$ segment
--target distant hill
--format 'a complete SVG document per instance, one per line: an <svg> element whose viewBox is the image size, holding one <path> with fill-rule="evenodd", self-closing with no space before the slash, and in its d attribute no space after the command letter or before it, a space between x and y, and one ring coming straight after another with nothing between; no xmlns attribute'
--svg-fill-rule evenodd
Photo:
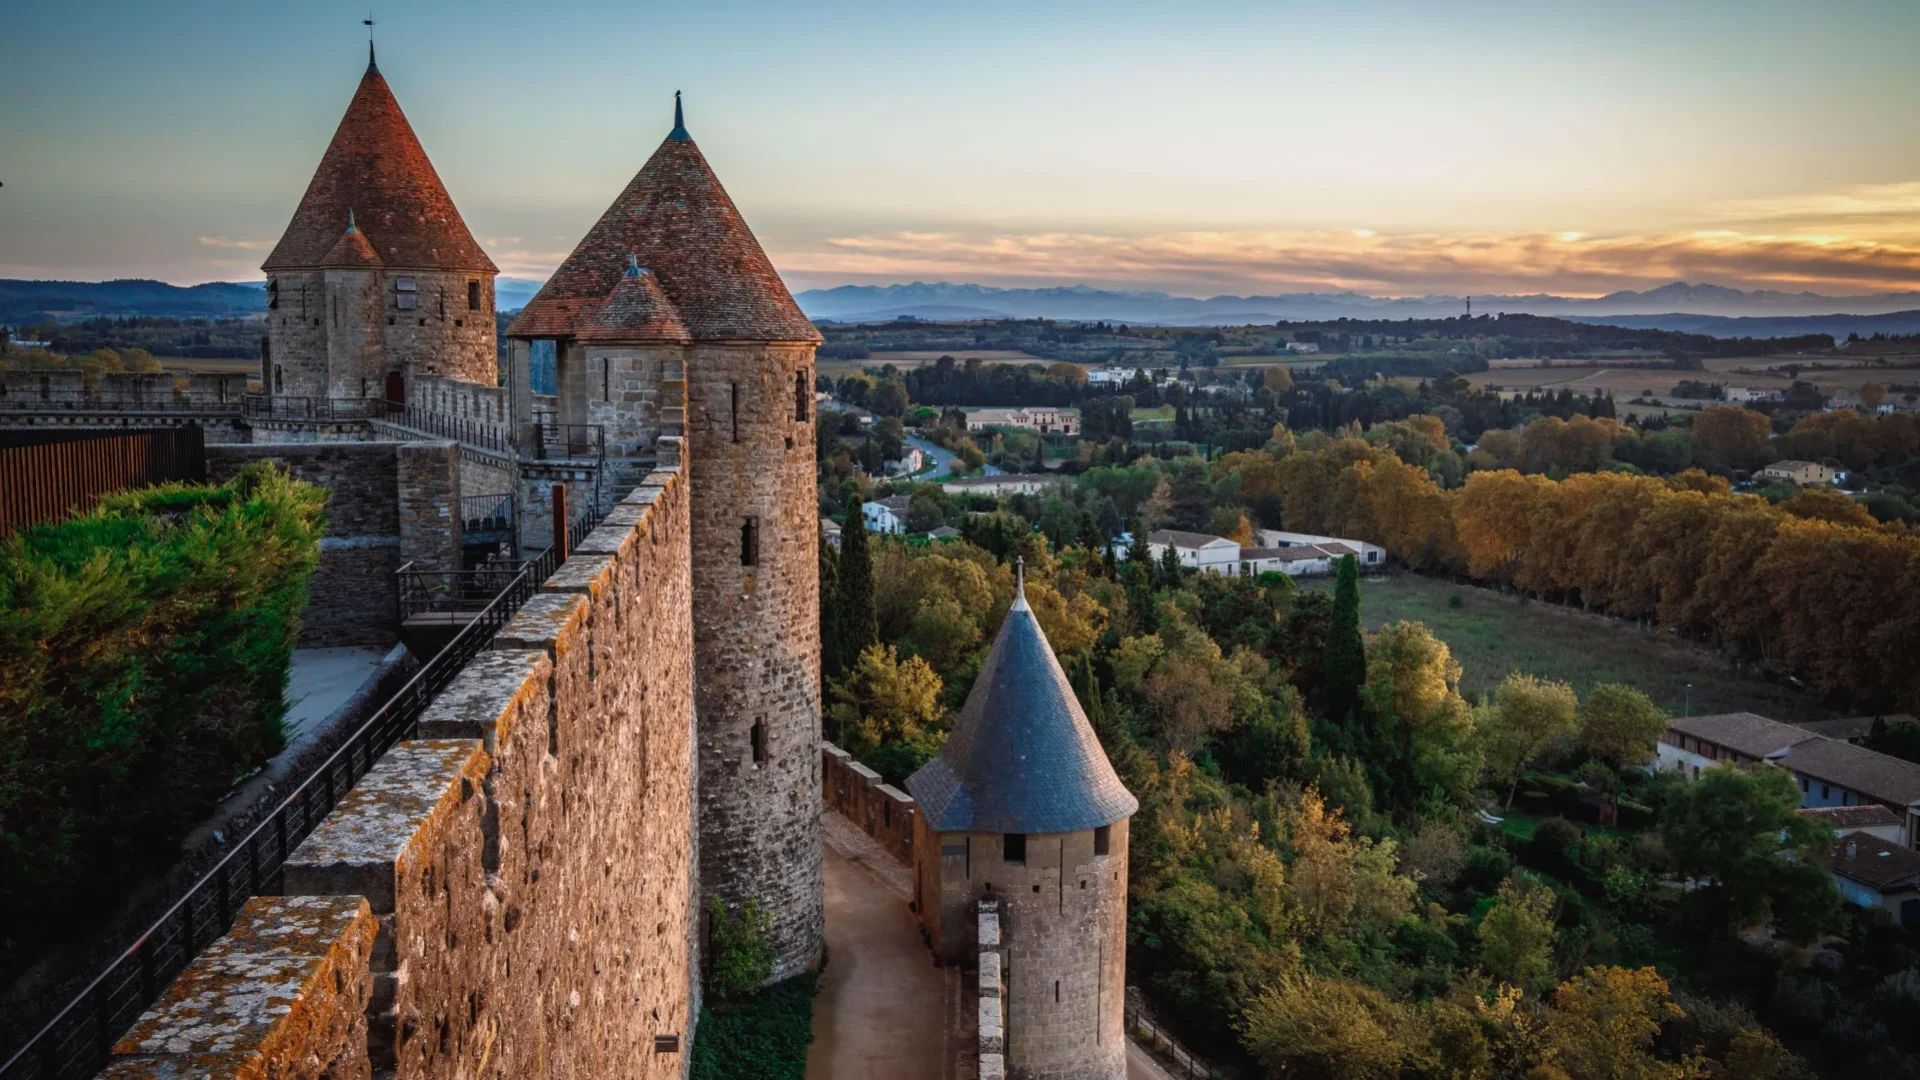
<svg viewBox="0 0 1920 1080"><path fill-rule="evenodd" d="M1879 332L1890 336L1920 334L1920 308L1872 315L1837 314L1793 316L1737 317L1667 313L1655 315L1574 315L1566 317L1578 322L1609 325L1632 329L1662 329L1724 337L1776 338L1825 333L1843 342L1851 332L1866 338Z"/></svg>
<svg viewBox="0 0 1920 1080"><path fill-rule="evenodd" d="M1353 292L1193 298L1152 291L1105 291L1084 285L1030 289L1006 289L975 284L917 283L885 286L850 286L802 291L795 297L809 317L842 321L884 321L904 315L932 319L979 318L1047 318L1159 325L1228 325L1237 323L1350 318L1385 319L1452 317L1465 312L1465 296L1375 297ZM1623 291L1596 298L1565 297L1549 294L1473 296L1475 314L1518 313L1584 318L1637 316L1649 321L1627 324L1726 335L1758 332L1759 328L1720 327L1688 321L1697 317L1740 319L1818 316L1822 333L1837 325L1841 336L1857 327L1833 321L1851 316L1877 316L1920 309L1920 292L1836 297L1677 282L1644 292Z"/></svg>
<svg viewBox="0 0 1920 1080"><path fill-rule="evenodd" d="M180 318L212 318L242 316L266 311L266 299L262 283L213 283L184 287L146 279L124 279L99 282L0 280L0 323L25 324L51 319L64 322L99 316L147 315Z"/></svg>

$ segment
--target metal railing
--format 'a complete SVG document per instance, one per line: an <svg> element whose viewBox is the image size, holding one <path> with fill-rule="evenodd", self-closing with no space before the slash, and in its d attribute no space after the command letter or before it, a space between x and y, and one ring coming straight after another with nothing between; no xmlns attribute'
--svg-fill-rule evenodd
<svg viewBox="0 0 1920 1080"><path fill-rule="evenodd" d="M411 561L396 570L401 617L405 619L431 613L479 612L489 606L495 598L511 589L526 565L513 561L502 561L479 569L460 571L443 571L416 569Z"/></svg>
<svg viewBox="0 0 1920 1080"><path fill-rule="evenodd" d="M334 398L248 394L243 399L243 415L255 419L313 420L346 420L379 418L386 415L388 403L378 398Z"/></svg>
<svg viewBox="0 0 1920 1080"><path fill-rule="evenodd" d="M1138 1009L1130 999L1124 1009L1125 1024L1128 1031L1181 1077L1226 1080L1230 1075L1195 1057L1167 1032Z"/></svg>
<svg viewBox="0 0 1920 1080"><path fill-rule="evenodd" d="M386 411L382 418L392 423L504 454L512 454L513 448L508 426L436 411L416 405L406 405L388 401L382 403Z"/></svg>
<svg viewBox="0 0 1920 1080"><path fill-rule="evenodd" d="M592 424L565 424L552 422L545 417L537 416L529 430L527 454L537 459L561 458L572 459L601 459L605 453L604 426Z"/></svg>
<svg viewBox="0 0 1920 1080"><path fill-rule="evenodd" d="M471 544L494 542L511 537L514 523L514 497L510 494L462 496L460 500L460 512L463 542Z"/></svg>
<svg viewBox="0 0 1920 1080"><path fill-rule="evenodd" d="M180 412L234 414L242 410L242 395L227 401L195 399L186 392L171 389L157 390L150 396L131 397L78 390L14 390L0 392L0 411L75 411Z"/></svg>
<svg viewBox="0 0 1920 1080"><path fill-rule="evenodd" d="M0 1080L80 1080L95 1075L107 1062L112 1046L199 952L229 930L239 908L254 894L278 892L286 859L393 745L407 737L428 705L558 567L553 548L549 548L520 567L472 620L336 750L241 839L140 936L0 1067ZM591 506L569 524L569 550L598 522L600 514Z"/></svg>

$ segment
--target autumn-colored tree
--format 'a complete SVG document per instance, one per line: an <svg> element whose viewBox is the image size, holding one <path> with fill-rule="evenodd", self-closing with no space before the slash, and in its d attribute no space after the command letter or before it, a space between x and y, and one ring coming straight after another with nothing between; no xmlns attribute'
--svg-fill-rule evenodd
<svg viewBox="0 0 1920 1080"><path fill-rule="evenodd" d="M1874 382L1863 383L1859 389L1858 394L1862 406L1870 410L1876 409L1886 401L1888 396L1887 386Z"/></svg>
<svg viewBox="0 0 1920 1080"><path fill-rule="evenodd" d="M1663 1023L1684 1015L1670 999L1668 984L1651 968L1632 970L1614 967L1592 967L1560 985L1553 995L1547 1030L1557 1068L1572 1080L1685 1080L1689 1071L1682 1065L1658 1060L1652 1049Z"/></svg>
<svg viewBox="0 0 1920 1080"><path fill-rule="evenodd" d="M1739 407L1711 407L1703 410L1692 419L1692 434L1697 447L1705 451L1717 462L1734 468L1751 469L1763 465L1768 455L1771 425L1767 415Z"/></svg>
<svg viewBox="0 0 1920 1080"><path fill-rule="evenodd" d="M1468 464L1477 471L1518 470L1524 461L1525 446L1520 433L1505 429L1490 429L1482 433L1479 441L1468 455Z"/></svg>
<svg viewBox="0 0 1920 1080"><path fill-rule="evenodd" d="M1554 914L1557 903L1552 888L1508 877L1499 885L1494 906L1489 909L1474 932L1480 944L1480 967L1495 979L1533 992L1550 984L1556 935Z"/></svg>
<svg viewBox="0 0 1920 1080"><path fill-rule="evenodd" d="M1278 986L1267 989L1247 1006L1241 1025L1245 1046L1270 1076L1315 1080L1392 1080L1411 1051L1401 1033L1407 1025L1404 1011L1377 991L1355 983L1320 978L1302 970L1283 978Z"/></svg>
<svg viewBox="0 0 1920 1080"><path fill-rule="evenodd" d="M1293 388L1293 379L1288 369L1283 365L1274 365L1265 369L1262 375L1262 385L1277 396L1289 393Z"/></svg>
<svg viewBox="0 0 1920 1080"><path fill-rule="evenodd" d="M1374 776L1376 789L1394 808L1404 810L1424 800L1438 798L1461 806L1469 801L1480 767L1473 743L1473 714L1457 689L1462 669L1447 646L1423 624L1400 620L1368 638L1366 649L1367 686L1363 696L1371 722L1371 738L1356 741Z"/></svg>
<svg viewBox="0 0 1920 1080"><path fill-rule="evenodd" d="M1508 675L1495 691L1493 704L1482 711L1476 727L1488 776L1507 787L1506 805L1510 806L1524 769L1574 733L1577 705L1572 685L1515 672Z"/></svg>
<svg viewBox="0 0 1920 1080"><path fill-rule="evenodd" d="M1877 523L1866 507L1840 492L1809 488L1803 488L1780 504L1780 510L1797 518L1823 521L1859 528L1875 528Z"/></svg>
<svg viewBox="0 0 1920 1080"><path fill-rule="evenodd" d="M1605 761L1616 769L1647 764L1654 760L1657 740L1667 727L1670 716L1638 688L1623 684L1606 683L1594 686L1579 709L1579 744L1588 754Z"/></svg>

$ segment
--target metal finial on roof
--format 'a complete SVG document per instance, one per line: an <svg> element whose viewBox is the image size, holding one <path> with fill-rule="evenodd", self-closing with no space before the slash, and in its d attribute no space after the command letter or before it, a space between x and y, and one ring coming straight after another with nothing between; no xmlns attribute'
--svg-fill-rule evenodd
<svg viewBox="0 0 1920 1080"><path fill-rule="evenodd" d="M349 221L346 232L353 233L357 231L354 215L354 211L350 208L349 213Z"/></svg>
<svg viewBox="0 0 1920 1080"><path fill-rule="evenodd" d="M377 72L377 66L375 62L375 53L373 35L373 29L375 22L371 9L367 18L362 23L369 28L369 56L368 73Z"/></svg>
<svg viewBox="0 0 1920 1080"><path fill-rule="evenodd" d="M1015 600L1016 604L1024 605L1025 601L1024 590L1024 557L1016 555L1016 595Z"/></svg>
<svg viewBox="0 0 1920 1080"><path fill-rule="evenodd" d="M690 135L685 128L680 90L675 90L674 126L669 135L669 139L677 141L691 141Z"/></svg>
<svg viewBox="0 0 1920 1080"><path fill-rule="evenodd" d="M638 277L643 273L643 269L639 266L636 253L630 253L629 258L629 264L625 272L624 276L628 278L633 278Z"/></svg>

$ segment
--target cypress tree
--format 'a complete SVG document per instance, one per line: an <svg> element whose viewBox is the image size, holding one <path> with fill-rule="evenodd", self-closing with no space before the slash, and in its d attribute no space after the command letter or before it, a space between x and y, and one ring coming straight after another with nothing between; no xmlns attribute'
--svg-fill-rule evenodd
<svg viewBox="0 0 1920 1080"><path fill-rule="evenodd" d="M877 642L877 625L867 533L861 506L851 505L843 524L841 550L839 555L835 618L837 645L833 673L837 676L852 666L866 647Z"/></svg>
<svg viewBox="0 0 1920 1080"><path fill-rule="evenodd" d="M1169 543L1163 552L1160 567L1160 584L1167 589L1178 589L1182 582L1182 566L1175 546Z"/></svg>
<svg viewBox="0 0 1920 1080"><path fill-rule="evenodd" d="M1360 690L1366 679L1364 645L1360 628L1359 596L1356 558L1350 554L1342 557L1338 565L1333 607L1323 652L1323 674L1329 719L1343 721L1358 706Z"/></svg>
<svg viewBox="0 0 1920 1080"><path fill-rule="evenodd" d="M826 680L840 674L841 670L834 667L838 657L838 629L837 625L838 597L838 557L823 535L819 542L819 637L822 655L822 691L824 696Z"/></svg>

